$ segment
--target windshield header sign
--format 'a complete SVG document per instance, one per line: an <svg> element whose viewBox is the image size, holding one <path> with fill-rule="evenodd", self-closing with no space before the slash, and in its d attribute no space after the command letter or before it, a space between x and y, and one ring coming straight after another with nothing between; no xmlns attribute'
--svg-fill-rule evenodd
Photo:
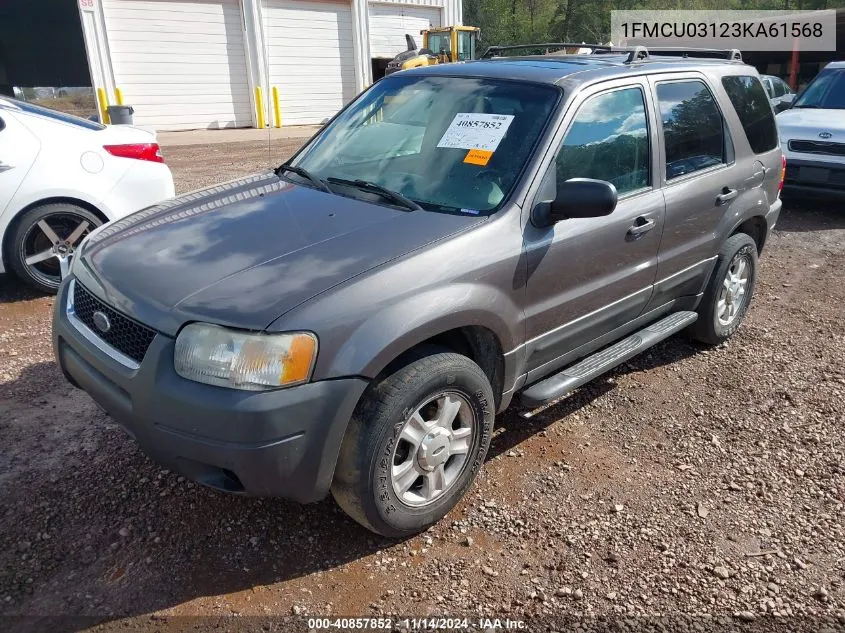
<svg viewBox="0 0 845 633"><path fill-rule="evenodd" d="M508 129L513 119L513 115L506 115L479 113L457 113L455 117L437 145L438 148L452 148L470 150L485 150L492 153L498 146Z"/></svg>

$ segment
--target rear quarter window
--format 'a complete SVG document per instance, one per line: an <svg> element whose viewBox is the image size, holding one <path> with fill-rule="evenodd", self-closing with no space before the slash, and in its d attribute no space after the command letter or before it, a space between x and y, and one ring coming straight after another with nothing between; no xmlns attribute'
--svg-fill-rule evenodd
<svg viewBox="0 0 845 633"><path fill-rule="evenodd" d="M764 153L773 149L778 146L778 135L774 116L770 103L759 79L751 75L747 76L727 76L722 78L722 84L739 118L752 150L756 154Z"/></svg>

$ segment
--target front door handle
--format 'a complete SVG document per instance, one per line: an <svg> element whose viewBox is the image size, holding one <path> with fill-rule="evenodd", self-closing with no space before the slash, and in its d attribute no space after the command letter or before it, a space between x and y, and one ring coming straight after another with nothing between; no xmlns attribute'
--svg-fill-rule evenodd
<svg viewBox="0 0 845 633"><path fill-rule="evenodd" d="M637 239L646 233L652 230L656 225L654 219L647 219L641 216L637 218L635 224L628 228L627 235L633 239Z"/></svg>
<svg viewBox="0 0 845 633"><path fill-rule="evenodd" d="M726 204L738 196L738 190L724 187L721 194L717 195L716 200L716 206L722 206Z"/></svg>
<svg viewBox="0 0 845 633"><path fill-rule="evenodd" d="M0 162L0 173L13 169L13 166L11 165L6 164L1 161Z"/></svg>

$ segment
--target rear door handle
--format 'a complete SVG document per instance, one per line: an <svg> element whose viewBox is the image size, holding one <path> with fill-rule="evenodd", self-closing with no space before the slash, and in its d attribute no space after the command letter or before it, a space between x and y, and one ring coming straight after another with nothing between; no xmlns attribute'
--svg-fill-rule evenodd
<svg viewBox="0 0 845 633"><path fill-rule="evenodd" d="M738 190L725 187L721 194L717 195L716 200L716 205L721 206L726 204L738 196Z"/></svg>
<svg viewBox="0 0 845 633"><path fill-rule="evenodd" d="M0 162L0 173L13 169L14 166L6 164L1 161Z"/></svg>
<svg viewBox="0 0 845 633"><path fill-rule="evenodd" d="M655 228L656 224L654 219L646 219L645 217L639 216L634 224L627 230L627 235L634 239L636 239Z"/></svg>

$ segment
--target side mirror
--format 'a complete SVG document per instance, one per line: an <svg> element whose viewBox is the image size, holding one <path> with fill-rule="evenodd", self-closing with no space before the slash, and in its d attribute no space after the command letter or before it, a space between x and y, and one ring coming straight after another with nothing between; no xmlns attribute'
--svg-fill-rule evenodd
<svg viewBox="0 0 845 633"><path fill-rule="evenodd" d="M606 181L587 178L572 178L558 185L556 199L550 203L548 219L550 224L569 218L584 218L601 217L611 214L616 207L618 198L617 192L614 185Z"/></svg>

